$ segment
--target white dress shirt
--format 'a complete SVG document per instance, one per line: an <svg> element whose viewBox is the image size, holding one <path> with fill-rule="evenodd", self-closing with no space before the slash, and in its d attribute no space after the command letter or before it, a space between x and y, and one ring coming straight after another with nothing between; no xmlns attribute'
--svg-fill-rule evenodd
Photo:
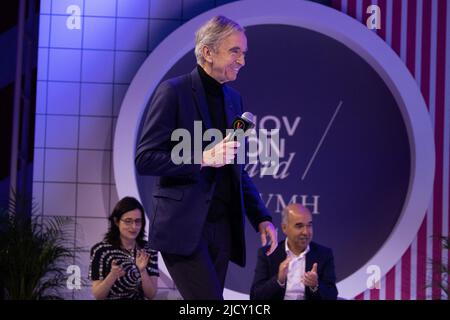
<svg viewBox="0 0 450 320"><path fill-rule="evenodd" d="M305 292L305 287L301 280L305 273L306 254L308 253L310 249L309 245L300 255L295 255L288 247L288 243L286 238L285 243L285 249L287 256L293 257L289 264L286 283L286 290L284 300L304 300Z"/></svg>

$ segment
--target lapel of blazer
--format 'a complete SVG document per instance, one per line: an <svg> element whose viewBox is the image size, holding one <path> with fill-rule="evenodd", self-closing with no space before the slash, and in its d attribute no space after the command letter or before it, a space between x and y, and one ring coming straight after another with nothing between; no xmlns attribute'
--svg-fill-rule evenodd
<svg viewBox="0 0 450 320"><path fill-rule="evenodd" d="M280 263L286 259L287 255L285 249L285 240L283 240L279 242L277 247L273 253L271 253L275 256L273 257L275 264L274 262L274 267L278 273L278 268Z"/></svg>
<svg viewBox="0 0 450 320"><path fill-rule="evenodd" d="M212 127L211 120L208 109L205 93L200 77L198 73L197 66L191 73L192 85L193 93L196 105L198 109L202 119L205 130Z"/></svg>
<svg viewBox="0 0 450 320"><path fill-rule="evenodd" d="M239 106L234 103L230 93L226 85L223 86L224 100L224 105L226 117L227 128L232 128L232 123L235 118L239 115ZM236 164L232 166L233 170L234 173L240 184L241 174L241 165L237 164Z"/></svg>
<svg viewBox="0 0 450 320"><path fill-rule="evenodd" d="M306 254L305 267L305 272L311 271L312 267L314 263L319 263L319 261L317 261L318 257L316 248L313 242L311 242L309 246L310 246L310 251Z"/></svg>
<svg viewBox="0 0 450 320"><path fill-rule="evenodd" d="M285 249L285 241L287 240L283 240L279 242L277 247L273 253L272 252L273 257L272 259L273 263L271 265L272 271L271 275L277 275L280 263L286 259L287 255ZM286 285L283 289L283 292L281 296L281 300L284 296L286 291Z"/></svg>

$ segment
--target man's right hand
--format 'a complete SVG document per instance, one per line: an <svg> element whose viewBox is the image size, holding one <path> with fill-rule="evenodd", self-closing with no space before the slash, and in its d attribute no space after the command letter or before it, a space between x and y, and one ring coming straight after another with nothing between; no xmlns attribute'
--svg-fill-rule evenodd
<svg viewBox="0 0 450 320"><path fill-rule="evenodd" d="M287 275L289 267L289 264L292 259L291 255L290 257L289 255L284 261L280 263L279 268L277 279L279 283L285 285L286 283Z"/></svg>
<svg viewBox="0 0 450 320"><path fill-rule="evenodd" d="M208 150L203 151L202 167L206 167L208 166L218 168L224 166L224 165L233 163L236 154L239 146L241 146L239 142L233 140L229 141L228 140L231 135L231 133L212 148Z"/></svg>

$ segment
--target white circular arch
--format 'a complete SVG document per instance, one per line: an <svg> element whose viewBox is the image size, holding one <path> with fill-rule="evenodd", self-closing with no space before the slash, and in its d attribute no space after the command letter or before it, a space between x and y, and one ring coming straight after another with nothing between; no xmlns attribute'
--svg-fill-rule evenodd
<svg viewBox="0 0 450 320"><path fill-rule="evenodd" d="M411 162L410 184L401 215L395 227L389 237L375 255L358 270L337 284L340 297L351 299L367 289L367 267L373 265L379 266L383 277L394 266L414 239L427 209L432 192L435 166L435 154L432 127L425 103L417 85L406 67L393 50L386 45L384 41L358 21L334 9L308 1L288 0L248 0L235 2L208 11L187 22L165 39L161 43L147 58L134 77L123 100L115 131L113 150L114 174L119 198L129 194L139 199L134 162L136 139L142 116L149 100L157 85L174 64L193 48L195 31L208 19L219 14L227 16L244 26L271 24L281 24L306 28L324 34L344 44L360 56L373 67L390 89L398 104L407 129L411 150ZM249 299L246 295L226 288L223 296L227 299ZM161 262L160 269L168 275L166 267Z"/></svg>

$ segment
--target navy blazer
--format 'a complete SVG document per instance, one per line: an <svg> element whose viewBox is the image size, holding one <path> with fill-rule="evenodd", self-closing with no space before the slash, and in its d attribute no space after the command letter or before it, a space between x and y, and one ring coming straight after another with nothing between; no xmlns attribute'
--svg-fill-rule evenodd
<svg viewBox="0 0 450 320"><path fill-rule="evenodd" d="M259 249L254 278L251 289L250 300L283 300L285 295L286 287L281 287L277 281L277 277L280 263L285 260L287 255L285 249L285 240L279 242L277 249L269 256L265 254L268 248L268 246ZM316 292L312 292L309 287L305 287L305 300L337 300L338 291L335 284L336 280L333 255L332 250L311 241L310 246L310 250L306 255L305 271L310 271L314 263L318 263L318 273L319 287Z"/></svg>
<svg viewBox="0 0 450 320"><path fill-rule="evenodd" d="M171 159L172 148L180 142L171 140L171 133L178 128L186 129L194 140L194 121L202 121L202 137L204 130L212 127L204 89L196 67L191 73L162 82L156 90L144 123L135 158L136 169L139 174L157 176L152 192L152 208L149 218L149 241L154 249L167 253L183 255L191 255L198 246L215 186L211 167L200 168L200 164L193 164L192 157L190 163L174 164ZM254 228L258 230L259 223L271 219L271 215L262 201L256 188L242 165L234 164L232 172L235 192L232 196L233 202L230 217L232 232L232 250L230 260L241 266L245 265L244 213L246 214ZM234 90L224 84L224 104L227 124L230 129L232 121L243 112L241 96ZM193 141L191 148L191 156L195 147L199 150L199 145ZM202 142L202 150L211 142Z"/></svg>

